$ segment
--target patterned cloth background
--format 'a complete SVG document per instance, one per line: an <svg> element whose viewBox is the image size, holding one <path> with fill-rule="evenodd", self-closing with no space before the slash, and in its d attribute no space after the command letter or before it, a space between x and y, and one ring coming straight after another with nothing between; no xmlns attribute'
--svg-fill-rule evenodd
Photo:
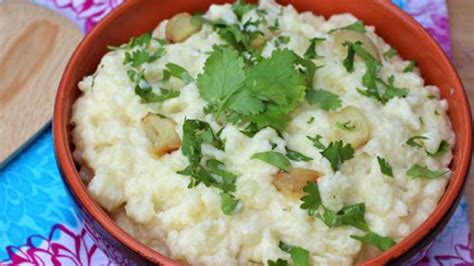
<svg viewBox="0 0 474 266"><path fill-rule="evenodd" d="M98 248L93 239L93 234L77 215L74 210L75 204L68 194L58 172L54 156L51 128L48 128L24 151L0 172L0 265L94 265L115 264L115 258L106 256L104 252ZM471 251L472 247L467 211L467 201L463 198L451 221L426 253L419 254L420 261L412 265L472 265ZM393 0L397 5L416 18L436 39L450 56L451 53L449 26L445 0ZM61 13L71 19L85 32L89 32L98 21L124 0L32 0L37 3Z"/></svg>

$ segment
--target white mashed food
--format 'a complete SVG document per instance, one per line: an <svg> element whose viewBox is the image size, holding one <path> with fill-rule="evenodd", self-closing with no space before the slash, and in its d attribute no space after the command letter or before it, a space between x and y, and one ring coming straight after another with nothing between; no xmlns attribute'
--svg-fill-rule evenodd
<svg viewBox="0 0 474 266"><path fill-rule="evenodd" d="M332 133L331 116L336 110L327 111L302 99L291 115L287 127L279 133L271 127L262 128L252 138L240 132L245 126L223 123L204 111L208 104L200 95L196 80L214 46L225 43L208 23L183 42L163 45L164 53L156 60L142 65L146 78L157 92L166 64L171 62L184 68L193 79L188 85L173 77L168 82L169 89L180 92L179 96L160 102L147 104L135 93L134 84L127 75L130 65L124 64L127 49L117 49L104 55L95 74L84 78L78 85L83 94L74 103L72 119L76 158L83 166L82 172L90 175L88 190L91 196L108 211L117 223L138 240L167 256L194 265L244 265L282 259L291 262L290 254L279 248L280 241L308 250L310 265L350 265L375 253L350 235L363 235L363 231L351 226L328 227L319 217L309 216L307 210L302 209L300 197L289 197L276 188L273 181L280 170L272 164L251 158L253 154L272 150L284 154L290 149L312 158L308 161L291 161L292 167L311 169L321 174L317 181L323 206L336 212L345 206L363 202L366 208L365 218L371 231L398 241L404 239L429 216L442 196L449 179L449 173L436 178L411 178L406 171L416 164L438 171L448 171L452 155L450 147L442 156L430 156L426 151L435 152L443 142L452 148L455 138L446 114L448 101L440 99L438 87L425 85L418 69L403 71L409 63L396 55L392 59L382 55L392 48L376 35L372 26L365 26L366 33L377 49L381 59L380 77L384 80L393 75L396 87L409 89L407 97L393 97L384 104L359 92L366 66L362 60L356 58L353 72L347 71L342 62L347 53L335 47L335 34L328 31L350 25L358 20L352 14L339 14L326 19L308 12L299 13L291 6L280 6L272 0L262 0L257 8L245 13L241 21L264 19L256 28L267 34L269 26L279 27L275 34L269 37L261 52L264 57L270 57L275 49L289 48L302 58L313 37L324 38L316 47L318 57L311 60L320 68L316 70L312 88L325 90L339 96L343 104L338 110L348 106L356 107L367 120L370 136L360 147L354 148L354 158L344 161L339 171L334 171L329 161L307 136L321 135L321 143L330 143ZM208 144L201 145L205 158L214 158L224 162L226 170L237 175L233 195L241 201L232 215L225 215L221 209L220 189L202 184L188 189L191 177L176 173L189 165L189 161L180 148L158 156L153 152L152 143L142 121L149 113L160 114L170 119L178 136L182 140L184 119L196 119L209 123L225 142L225 150L220 150ZM220 19L229 24L239 22L230 5L211 5L204 17L213 21ZM393 177L382 173L377 158L384 158L392 167ZM165 39L166 19L153 32L153 37ZM415 141L418 145L408 145L407 140L414 136L425 136Z"/></svg>

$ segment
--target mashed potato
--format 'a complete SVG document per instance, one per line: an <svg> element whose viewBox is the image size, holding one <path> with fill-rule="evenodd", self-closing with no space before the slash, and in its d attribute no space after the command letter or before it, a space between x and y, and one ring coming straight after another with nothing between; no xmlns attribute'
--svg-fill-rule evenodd
<svg viewBox="0 0 474 266"><path fill-rule="evenodd" d="M291 161L293 167L311 169L321 174L317 181L323 205L336 212L345 206L363 202L366 208L365 218L371 231L398 241L404 239L428 217L443 194L450 174L431 179L410 177L405 173L415 163L433 170L447 171L452 155L450 149L440 156L429 156L428 151L435 152L443 141L453 147L455 137L446 114L448 106L446 100L440 100L438 87L425 85L417 70L403 71L409 63L396 55L392 59L381 55L391 47L376 35L372 26L365 26L366 34L380 54L382 66L379 74L384 80L393 75L396 87L409 89L407 97L393 97L384 104L359 92L366 67L363 61L356 57L353 72L348 72L342 63L347 52L336 48L335 34L329 31L355 23L358 19L350 14L335 15L326 20L309 12L299 13L291 6L282 7L271 0L262 0L257 8L245 13L242 22L263 17L267 22L256 26L262 31L272 25L278 26L278 33L265 43L260 54L268 58L275 49L289 48L302 57L315 36L326 40L316 44L317 56L312 62L321 67L315 71L313 88L325 90L339 96L343 107L350 106L357 108L367 121L371 136L355 150L353 158L344 162L338 172L333 170L330 163L306 136L320 135L323 143L329 143L333 126L331 121L334 110L324 110L303 100L292 113L287 127L280 133L270 127L263 128L252 137L242 134L243 127L229 123L221 124L215 116L204 111L208 103L201 97L196 80L214 46L225 43L211 26L206 24L197 32L182 42L164 45L164 52L158 60L143 64L144 74L155 90L167 63L171 62L184 68L194 80L186 84L173 77L169 82L170 89L180 92L179 96L157 103L144 103L134 90L134 84L127 75L126 52L123 48L112 51L104 56L95 74L84 78L78 85L83 95L74 103L72 121L75 126L72 135L76 148L75 157L83 166L82 173L89 172L88 191L97 202L108 211L118 224L141 242L170 257L194 265L244 265L280 259L291 261L290 255L278 247L280 241L308 250L310 264L327 265L350 265L375 254L372 249L349 236L362 234L361 230L351 226L329 227L317 217L308 216L307 210L301 209L300 199L286 196L275 187L273 180L280 170L272 164L251 158L253 154L272 150L284 154L290 149L312 158L308 161ZM202 145L202 154L223 161L227 170L237 175L234 196L240 200L240 205L233 215L225 215L221 209L220 189L202 184L188 189L191 177L176 173L189 165L180 148L157 156L152 151L152 144L142 122L148 113L159 113L171 121L178 137L182 140L184 119L198 119L209 124L225 142L224 151L207 144ZM229 24L239 22L230 5L211 5L204 18L214 21L220 19ZM389 161L394 177L381 173L377 156ZM168 20L164 20L153 33L154 37L164 39ZM412 136L425 136L416 141L422 148L406 143ZM278 40L278 35L289 38Z"/></svg>

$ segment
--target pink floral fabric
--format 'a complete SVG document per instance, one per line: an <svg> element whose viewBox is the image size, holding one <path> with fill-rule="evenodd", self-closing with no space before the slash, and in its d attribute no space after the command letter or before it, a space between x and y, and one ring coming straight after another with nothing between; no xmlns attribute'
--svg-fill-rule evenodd
<svg viewBox="0 0 474 266"><path fill-rule="evenodd" d="M35 0L33 1L58 11L70 18L78 24L84 32L88 32L105 16L113 9L123 2L125 0Z"/></svg>
<svg viewBox="0 0 474 266"><path fill-rule="evenodd" d="M24 245L3 247L0 242L0 249L6 248L9 259L0 262L0 266L13 265L84 265L133 264L124 255L119 253L95 232L88 228L87 224L81 222L78 226L74 227L57 224L52 227L48 236L34 235L27 238ZM467 204L464 198L450 222L441 234L426 248L414 257L407 265L473 265L471 255L472 248L471 237L467 215ZM449 34L449 24L445 0L391 0L417 19L433 36L450 56L451 50ZM82 30L87 33L105 16L125 0L32 0L37 3L57 11L75 21Z"/></svg>
<svg viewBox="0 0 474 266"><path fill-rule="evenodd" d="M91 266L104 263L107 264L111 261L105 255L97 246L90 236L90 234L85 227L77 233L70 229L62 225L58 224L53 227L47 238L39 235L30 236L27 240L25 245L17 247L9 246L7 249L10 259L0 263L0 265L8 266L46 265Z"/></svg>

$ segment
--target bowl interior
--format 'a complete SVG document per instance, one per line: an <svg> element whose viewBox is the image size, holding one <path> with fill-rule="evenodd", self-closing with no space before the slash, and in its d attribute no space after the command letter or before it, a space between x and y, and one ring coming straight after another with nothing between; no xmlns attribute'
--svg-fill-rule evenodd
<svg viewBox="0 0 474 266"><path fill-rule="evenodd" d="M429 35L409 16L388 1L382 0L349 1L341 0L280 0L281 4L292 4L299 12L308 11L328 17L334 14L349 12L364 21L366 25L374 25L377 33L398 50L399 54L406 59L415 59L427 84L436 85L440 88L442 96L449 101L449 113L456 136L456 144L454 150L454 159L451 166L453 173L445 194L433 214L415 232L388 251L372 259L368 263L384 263L404 253L422 239L439 221L453 203L462 188L470 159L471 143L471 120L469 107L466 96L458 77L449 61L441 49ZM70 128L71 106L80 93L76 85L84 76L92 74L96 69L102 56L107 52L107 45L117 45L128 42L129 38L154 29L159 22L181 12L194 12L207 10L210 4L232 2L223 0L160 0L136 0L127 2L116 9L97 26L81 43L74 54L63 76L56 100L54 120L54 137L59 166L72 193L80 203L97 221L107 231L127 246L153 261L171 263L171 261L137 242L115 225L107 215L88 195L77 173L71 153L73 146L70 137Z"/></svg>

